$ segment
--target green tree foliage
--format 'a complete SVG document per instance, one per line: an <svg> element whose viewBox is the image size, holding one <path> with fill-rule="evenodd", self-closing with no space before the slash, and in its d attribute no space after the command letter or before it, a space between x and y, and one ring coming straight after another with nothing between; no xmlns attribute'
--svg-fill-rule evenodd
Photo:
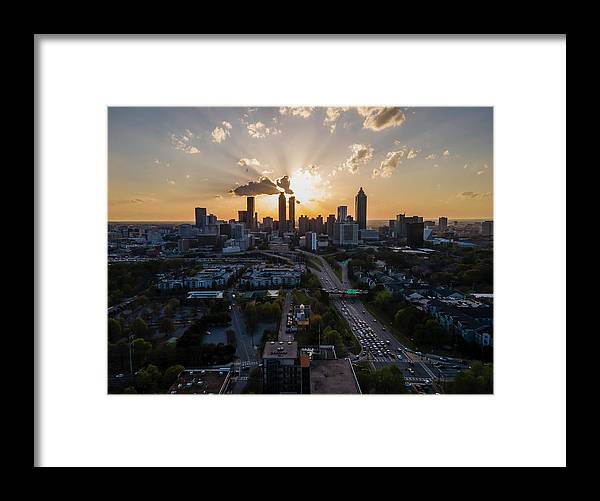
<svg viewBox="0 0 600 501"><path fill-rule="evenodd" d="M166 390L176 381L179 374L184 370L184 366L178 364L169 367L164 371L162 385L165 390Z"/></svg>
<svg viewBox="0 0 600 501"><path fill-rule="evenodd" d="M135 338L131 343L131 347L134 369L142 366L146 363L148 355L152 348L152 344L148 342L142 338Z"/></svg>
<svg viewBox="0 0 600 501"><path fill-rule="evenodd" d="M150 332L150 330L146 322L143 319L139 318L133 322L132 327L132 331L133 335L137 338L142 338L147 337Z"/></svg>
<svg viewBox="0 0 600 501"><path fill-rule="evenodd" d="M367 363L362 363L357 365L355 371L363 394L402 394L407 392L405 385L404 376L398 367L394 365L387 366L378 370L371 370Z"/></svg>
<svg viewBox="0 0 600 501"><path fill-rule="evenodd" d="M138 392L144 394L152 394L160 392L162 385L162 375L159 369L154 364L150 364L146 367L138 372L135 378L135 387Z"/></svg>
<svg viewBox="0 0 600 501"><path fill-rule="evenodd" d="M262 393L262 372L260 368L256 367L249 372L247 384L242 393L249 394L258 394Z"/></svg>
<svg viewBox="0 0 600 501"><path fill-rule="evenodd" d="M112 318L108 318L108 336L109 342L116 343L122 336L122 328L120 322Z"/></svg>
<svg viewBox="0 0 600 501"><path fill-rule="evenodd" d="M434 319L428 319L423 323L417 324L414 330L414 340L420 347L433 347L438 348L444 344L450 337L447 331Z"/></svg>
<svg viewBox="0 0 600 501"><path fill-rule="evenodd" d="M446 390L448 393L461 394L489 394L493 393L493 365L489 364L485 365L477 361L473 361L470 369L463 371L456 376L454 382L448 384Z"/></svg>
<svg viewBox="0 0 600 501"><path fill-rule="evenodd" d="M128 386L123 390L123 394L136 394L138 393L135 387L131 386Z"/></svg>
<svg viewBox="0 0 600 501"><path fill-rule="evenodd" d="M404 334L408 336L413 336L415 328L422 318L422 313L416 308L412 306L407 306L407 307L400 309L396 314L394 318L394 325Z"/></svg>

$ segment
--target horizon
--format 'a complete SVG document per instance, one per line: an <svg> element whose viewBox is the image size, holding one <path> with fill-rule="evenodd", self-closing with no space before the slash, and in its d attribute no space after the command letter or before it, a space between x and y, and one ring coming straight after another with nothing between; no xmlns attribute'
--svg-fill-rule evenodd
<svg viewBox="0 0 600 501"><path fill-rule="evenodd" d="M151 107L109 107L108 112L108 221L157 222L193 221L194 207L204 207L222 220L237 219L237 211L246 209L246 195L254 196L259 219L268 216L277 219L277 196L281 192L297 197L296 217L335 214L338 206L347 205L349 215L354 215L354 197L362 185L367 197L367 220L389 220L399 213L419 216L438 212L439 216L422 216L426 219L438 219L442 215L451 220L493 220L493 109L489 107L476 108L432 107L406 108L402 107L280 107L163 108Z"/></svg>

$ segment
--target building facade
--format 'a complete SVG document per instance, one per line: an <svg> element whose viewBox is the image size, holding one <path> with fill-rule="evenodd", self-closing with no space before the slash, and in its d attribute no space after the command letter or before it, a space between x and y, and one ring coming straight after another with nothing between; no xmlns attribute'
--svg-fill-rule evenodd
<svg viewBox="0 0 600 501"><path fill-rule="evenodd" d="M367 225L367 197L361 186L359 191L355 198L355 214L356 222L359 226L359 230L366 229Z"/></svg>

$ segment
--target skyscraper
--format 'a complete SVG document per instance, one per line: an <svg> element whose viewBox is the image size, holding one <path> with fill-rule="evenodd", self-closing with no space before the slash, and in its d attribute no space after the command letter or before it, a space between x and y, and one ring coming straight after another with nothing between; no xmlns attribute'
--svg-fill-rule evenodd
<svg viewBox="0 0 600 501"><path fill-rule="evenodd" d="M333 239L334 225L336 221L335 215L333 214L329 214L326 221L326 231L328 236L330 240Z"/></svg>
<svg viewBox="0 0 600 501"><path fill-rule="evenodd" d="M255 230L255 198L252 196L248 196L246 200L247 202L247 207L246 211L247 217L246 223L248 230Z"/></svg>
<svg viewBox="0 0 600 501"><path fill-rule="evenodd" d="M207 209L205 208L196 207L195 210L195 226L201 229L205 227L206 223Z"/></svg>
<svg viewBox="0 0 600 501"><path fill-rule="evenodd" d="M493 234L493 221L489 220L482 222L482 234L485 236L492 236Z"/></svg>
<svg viewBox="0 0 600 501"><path fill-rule="evenodd" d="M407 245L414 248L417 247L422 247L424 243L424 223L420 222L412 222L406 223L407 239Z"/></svg>
<svg viewBox="0 0 600 501"><path fill-rule="evenodd" d="M247 211L238 211L238 222L241 223L246 223L247 221Z"/></svg>
<svg viewBox="0 0 600 501"><path fill-rule="evenodd" d="M337 221L338 223L345 222L347 217L347 206L338 206L337 209Z"/></svg>
<svg viewBox="0 0 600 501"><path fill-rule="evenodd" d="M286 207L286 200L285 193L281 192L279 196L279 231L281 235L287 230Z"/></svg>
<svg viewBox="0 0 600 501"><path fill-rule="evenodd" d="M302 235L309 231L310 227L309 217L305 215L301 215L299 218L299 234Z"/></svg>
<svg viewBox="0 0 600 501"><path fill-rule="evenodd" d="M447 217L440 217L438 223L439 229L444 231L446 230L448 225L447 226L448 221Z"/></svg>
<svg viewBox="0 0 600 501"><path fill-rule="evenodd" d="M289 219L290 231L293 231L295 228L295 207L296 201L295 196L291 196L288 201L289 203Z"/></svg>
<svg viewBox="0 0 600 501"><path fill-rule="evenodd" d="M359 229L366 229L367 221L367 197L361 186L359 191L355 198L355 216Z"/></svg>

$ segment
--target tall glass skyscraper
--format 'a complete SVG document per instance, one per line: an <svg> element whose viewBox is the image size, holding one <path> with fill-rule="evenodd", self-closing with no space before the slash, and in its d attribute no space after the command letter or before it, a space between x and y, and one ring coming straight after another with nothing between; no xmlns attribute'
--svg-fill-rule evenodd
<svg viewBox="0 0 600 501"><path fill-rule="evenodd" d="M359 229L366 229L367 225L367 197L361 186L359 191L355 198L355 216Z"/></svg>
<svg viewBox="0 0 600 501"><path fill-rule="evenodd" d="M279 196L279 231L281 235L287 230L286 207L286 200L285 193L281 192Z"/></svg>

